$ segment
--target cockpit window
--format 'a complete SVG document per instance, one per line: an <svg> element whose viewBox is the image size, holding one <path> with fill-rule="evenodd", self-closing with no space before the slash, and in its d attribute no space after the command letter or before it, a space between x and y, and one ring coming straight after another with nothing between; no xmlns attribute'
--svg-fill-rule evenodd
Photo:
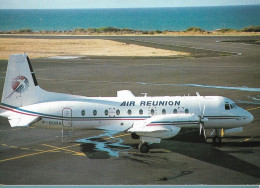
<svg viewBox="0 0 260 188"><path fill-rule="evenodd" d="M234 102L230 104L231 103L226 102L225 105L225 110L227 110L236 109L237 107L237 106Z"/></svg>
<svg viewBox="0 0 260 188"><path fill-rule="evenodd" d="M231 106L231 108L235 108L236 110L237 106L235 103L232 103Z"/></svg>
<svg viewBox="0 0 260 188"><path fill-rule="evenodd" d="M226 103L225 106L225 110L230 110L230 108L229 103Z"/></svg>

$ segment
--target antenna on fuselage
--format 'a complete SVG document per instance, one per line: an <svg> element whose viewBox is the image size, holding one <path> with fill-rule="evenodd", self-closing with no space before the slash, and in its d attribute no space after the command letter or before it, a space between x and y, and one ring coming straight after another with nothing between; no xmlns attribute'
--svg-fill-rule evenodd
<svg viewBox="0 0 260 188"><path fill-rule="evenodd" d="M142 97L147 97L147 93L140 93L141 95L145 95Z"/></svg>

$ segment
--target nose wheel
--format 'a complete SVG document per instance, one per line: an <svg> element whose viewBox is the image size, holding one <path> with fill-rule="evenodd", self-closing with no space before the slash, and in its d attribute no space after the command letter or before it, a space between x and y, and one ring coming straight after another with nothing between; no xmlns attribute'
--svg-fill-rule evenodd
<svg viewBox="0 0 260 188"><path fill-rule="evenodd" d="M221 137L217 136L214 136L213 139L213 144L216 145L220 145L222 140L221 141Z"/></svg>
<svg viewBox="0 0 260 188"><path fill-rule="evenodd" d="M211 134L212 136L214 134L213 140L212 141L213 145L220 145L222 140L221 138L224 134L223 128L221 133L221 135L219 131L221 130L216 129L215 128Z"/></svg>
<svg viewBox="0 0 260 188"><path fill-rule="evenodd" d="M149 145L147 144L149 143L143 142L139 144L138 149L139 149L141 153L148 153L150 149Z"/></svg>

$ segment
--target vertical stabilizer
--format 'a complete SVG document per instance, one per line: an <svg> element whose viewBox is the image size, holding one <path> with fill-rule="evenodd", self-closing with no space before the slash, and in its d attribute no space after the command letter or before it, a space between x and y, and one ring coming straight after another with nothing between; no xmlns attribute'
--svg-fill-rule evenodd
<svg viewBox="0 0 260 188"><path fill-rule="evenodd" d="M25 54L13 54L15 55L10 55L8 63L5 81L4 86L1 103L5 105L13 106L14 107L19 107L28 105L36 103L39 96L41 90L39 87L28 56Z"/></svg>

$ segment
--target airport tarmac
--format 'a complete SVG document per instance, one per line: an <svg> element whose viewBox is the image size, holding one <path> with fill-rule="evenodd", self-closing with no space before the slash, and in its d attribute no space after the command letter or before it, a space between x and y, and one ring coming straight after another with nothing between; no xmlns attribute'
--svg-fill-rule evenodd
<svg viewBox="0 0 260 188"><path fill-rule="evenodd" d="M56 58L30 59L39 84L44 90L87 96L116 96L116 91L126 89L130 90L136 95L146 92L150 96L194 95L197 91L202 95L218 95L227 97L235 101L238 105L251 112L254 116L254 121L241 132L237 133L229 133L223 140L223 144L218 147L212 145L210 137L205 143L197 130L188 131L183 129L180 134L170 140L165 140L160 144L153 144L149 153L141 154L137 148L139 140L132 140L129 134L123 132L119 133L106 132L99 130L73 130L72 137L72 142L61 142L61 129L46 127L37 124L27 128L11 128L6 119L0 117L0 184L9 185L44 185L69 185L73 184L80 185L172 185L209 184L225 185L234 184L260 184L260 130L259 126L260 114L260 99L259 86L260 68L259 64L260 54L260 46L254 41L259 41L260 37L166 37L87 37L81 36L82 40L90 38L101 38L165 49L186 51L192 54L188 57L182 58L160 57L154 58L144 57L96 57L92 56L75 58ZM2 91L7 63L7 61L0 61L0 91ZM210 136L210 132L206 134Z"/></svg>

